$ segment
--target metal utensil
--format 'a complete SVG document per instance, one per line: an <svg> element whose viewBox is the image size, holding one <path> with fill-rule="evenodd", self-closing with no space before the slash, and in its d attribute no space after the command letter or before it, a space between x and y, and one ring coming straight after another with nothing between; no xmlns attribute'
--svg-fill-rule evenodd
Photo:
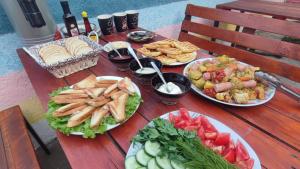
<svg viewBox="0 0 300 169"><path fill-rule="evenodd" d="M111 49L113 49L119 56L119 57L123 59L123 56L119 53L117 49L116 50L111 42L108 42L109 46L110 44Z"/></svg>
<svg viewBox="0 0 300 169"><path fill-rule="evenodd" d="M141 69L143 70L144 68L140 62L137 56L131 46L128 46L127 48L129 52L134 58L137 62Z"/></svg>
<svg viewBox="0 0 300 169"><path fill-rule="evenodd" d="M282 83L278 78L271 74L262 71L258 71L256 72L255 73L255 78L263 83L271 85L276 88L281 90L299 102L300 102L300 94L299 94Z"/></svg>
<svg viewBox="0 0 300 169"><path fill-rule="evenodd" d="M154 62L150 61L152 62L150 62L152 66L155 70L163 82L165 86L168 93L169 93L172 91L169 89L169 85L168 87L167 83L164 78L163 75L159 69Z"/></svg>

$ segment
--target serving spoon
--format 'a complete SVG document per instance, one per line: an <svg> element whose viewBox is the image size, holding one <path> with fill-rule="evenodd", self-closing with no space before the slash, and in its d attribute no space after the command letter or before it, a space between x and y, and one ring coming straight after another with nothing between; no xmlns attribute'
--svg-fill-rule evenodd
<svg viewBox="0 0 300 169"><path fill-rule="evenodd" d="M152 62L150 62L152 66L155 70L159 76L160 78L163 82L168 93L172 92L171 91L169 88L169 87L166 82L163 76L163 75L159 69L154 62L150 61Z"/></svg>
<svg viewBox="0 0 300 169"><path fill-rule="evenodd" d="M129 45L127 48L129 52L137 62L141 69L142 71L144 68L140 62L137 56L131 46Z"/></svg>
<svg viewBox="0 0 300 169"><path fill-rule="evenodd" d="M111 49L113 49L119 56L119 57L123 59L123 56L119 53L117 49L116 50L111 42L108 42L109 46L110 44Z"/></svg>

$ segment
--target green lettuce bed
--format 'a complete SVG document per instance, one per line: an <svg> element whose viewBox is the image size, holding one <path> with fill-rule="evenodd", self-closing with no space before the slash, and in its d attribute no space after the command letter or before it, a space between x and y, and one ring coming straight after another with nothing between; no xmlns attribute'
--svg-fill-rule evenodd
<svg viewBox="0 0 300 169"><path fill-rule="evenodd" d="M71 127L71 128L66 126L70 116L60 117L54 117L52 114L53 112L63 105L59 104L57 104L53 101L49 101L48 106L48 110L46 114L46 117L50 126L54 129L59 131L65 134L66 135L68 135L73 132L82 132L84 138L94 138L99 132L99 134L103 134L107 129L107 125L112 125L116 124L116 122L114 118L110 115L104 118L97 129L92 129L89 127L90 123L90 119L87 120L83 123L75 127ZM140 103L141 102L141 98L136 92L135 94L131 96L130 95L126 104L126 109L125 111L127 120L135 111L135 110ZM70 87L63 87L65 88L60 88L54 91L49 95L52 97L57 95L62 91L67 89Z"/></svg>

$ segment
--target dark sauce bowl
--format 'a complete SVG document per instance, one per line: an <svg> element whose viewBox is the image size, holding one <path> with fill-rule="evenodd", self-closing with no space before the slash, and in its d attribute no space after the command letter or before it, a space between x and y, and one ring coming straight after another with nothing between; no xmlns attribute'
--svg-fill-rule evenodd
<svg viewBox="0 0 300 169"><path fill-rule="evenodd" d="M163 73L163 77L164 77L167 83L170 82L172 82L178 86L179 86L182 91L182 93L178 94L172 94L164 93L158 90L158 89L163 83L159 76L157 75L156 75L152 78L151 83L153 89L157 96L164 104L169 105L173 105L177 103L178 99L186 94L191 88L191 84L190 80L186 77L180 74L176 73Z"/></svg>
<svg viewBox="0 0 300 169"><path fill-rule="evenodd" d="M140 82L144 84L149 84L151 83L151 79L157 74L156 72L149 74L141 74L136 72L140 67L137 62L136 60L132 60L129 65L129 68L134 75L135 78ZM151 62L154 62L159 69L161 70L162 66L163 66L161 62L159 60L150 58L141 58L139 60L142 66L145 67L153 68L151 64Z"/></svg>
<svg viewBox="0 0 300 169"><path fill-rule="evenodd" d="M129 52L127 48L121 48L116 50L125 58L120 58L118 54L113 50L108 53L108 59L119 69L117 70L124 71L125 71L129 69L129 63L134 59L132 55ZM133 51L136 52L136 50Z"/></svg>

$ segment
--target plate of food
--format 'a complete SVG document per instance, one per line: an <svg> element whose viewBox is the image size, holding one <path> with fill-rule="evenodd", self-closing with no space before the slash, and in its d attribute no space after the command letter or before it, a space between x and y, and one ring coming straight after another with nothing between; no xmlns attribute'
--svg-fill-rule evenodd
<svg viewBox="0 0 300 169"><path fill-rule="evenodd" d="M154 58L161 61L163 65L170 66L175 66L184 65L196 59L197 57L197 52L195 51L199 50L199 48L191 43L189 42L181 42L177 40L169 39L164 39L166 40L157 41L152 43L146 44L144 44L142 48L137 49L138 52L142 54L143 57L147 57Z"/></svg>
<svg viewBox="0 0 300 169"><path fill-rule="evenodd" d="M126 169L137 169L141 168L156 169L198 169L203 168L226 169L261 169L260 161L254 150L251 147L242 137L230 128L216 119L194 112L181 108L180 110L167 113L152 121L146 126L132 139L132 143L126 155L125 166Z"/></svg>
<svg viewBox="0 0 300 169"><path fill-rule="evenodd" d="M128 39L133 41L136 42L146 42L153 39L155 36L155 34L151 32L147 31L135 31L128 33L127 36Z"/></svg>
<svg viewBox="0 0 300 169"><path fill-rule="evenodd" d="M111 42L111 46L112 44L115 49L127 48L129 48L127 47L131 45L127 42L123 41L113 41L115 42ZM103 50L104 48L104 51L109 52L113 50L108 42L105 46L104 44Z"/></svg>
<svg viewBox="0 0 300 169"><path fill-rule="evenodd" d="M54 91L50 95L50 100L48 103L47 119L50 126L54 129L67 135L81 135L86 138L94 138L97 134L101 134L118 126L125 122L135 113L139 106L141 101L141 94L139 88L128 77L106 76L102 76L96 77L95 75L91 75L81 81L69 87L60 88Z"/></svg>
<svg viewBox="0 0 300 169"><path fill-rule="evenodd" d="M263 104L271 100L275 94L276 89L272 85L267 85L259 81L255 77L255 71L259 71L259 68L247 64L236 60L225 55L223 55L213 58L205 58L199 59L187 65L184 69L183 74L191 80L192 84L192 89L197 93L211 100L227 105L244 107L255 106Z"/></svg>

